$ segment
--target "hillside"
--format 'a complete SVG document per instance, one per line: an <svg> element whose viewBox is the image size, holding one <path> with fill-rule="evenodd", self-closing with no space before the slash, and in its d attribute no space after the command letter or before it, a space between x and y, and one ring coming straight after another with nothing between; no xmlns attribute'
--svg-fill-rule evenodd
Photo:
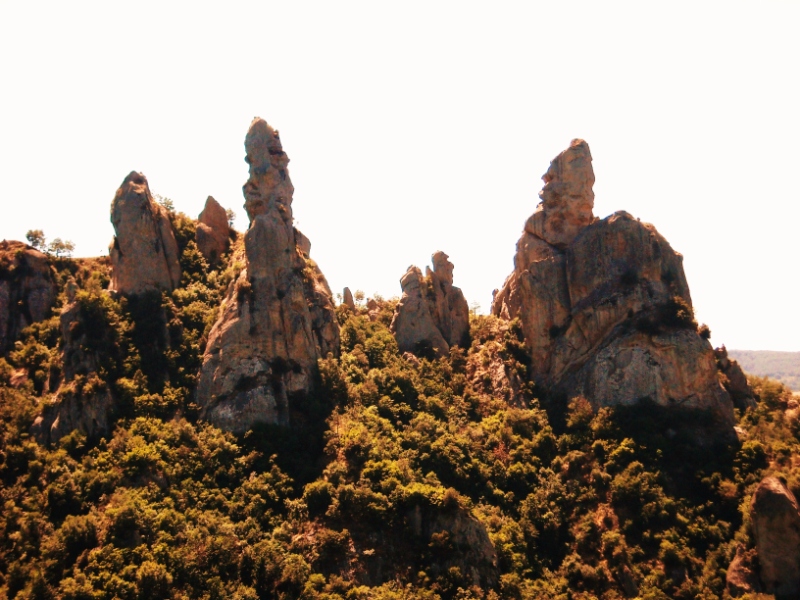
<svg viewBox="0 0 800 600"><path fill-rule="evenodd" d="M155 201L143 173L127 174L110 204L115 234L107 260L50 256L17 241L0 245L0 599L313 599L325 600L676 599L751 597L797 598L800 587L800 406L786 387L770 378L746 378L735 362L709 344L709 328L696 322L681 257L655 229L621 210L604 219L594 218L591 155L586 141L575 140L553 160L543 179L542 201L524 227L511 272L487 315L470 314L446 253L434 252L432 268L410 267L401 280L402 297L386 299L345 292L337 305L319 265L311 257L311 242L294 226L292 184L278 131L256 118L244 140L249 177L243 188L249 228L235 232L211 197L197 220Z"/></svg>
<svg viewBox="0 0 800 600"><path fill-rule="evenodd" d="M743 370L752 375L769 377L779 381L793 390L800 391L800 352L761 351L741 350L730 350L729 355L740 363Z"/></svg>

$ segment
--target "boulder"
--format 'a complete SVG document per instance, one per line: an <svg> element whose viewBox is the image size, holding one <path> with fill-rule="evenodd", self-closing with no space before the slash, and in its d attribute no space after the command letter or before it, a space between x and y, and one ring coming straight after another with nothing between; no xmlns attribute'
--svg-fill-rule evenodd
<svg viewBox="0 0 800 600"><path fill-rule="evenodd" d="M33 323L41 321L48 317L57 295L54 273L47 256L22 242L3 240L0 244L0 355L12 349L22 330Z"/></svg>
<svg viewBox="0 0 800 600"><path fill-rule="evenodd" d="M312 392L317 372L317 360L339 352L339 329L328 284L318 267L298 244L298 235L292 224L292 186L287 169L289 159L283 151L278 134L262 119L254 119L245 140L246 160L250 166L250 176L243 188L250 225L244 239L246 267L229 289L209 338L199 376L197 399L203 418L226 430L242 433L257 423L290 424L296 401Z"/></svg>
<svg viewBox="0 0 800 600"><path fill-rule="evenodd" d="M172 291L179 285L181 276L177 243L167 210L153 200L147 180L143 174L134 171L127 176L117 191L111 206L111 219L116 234L109 249L112 266L112 277L109 289L124 295L138 294L152 290Z"/></svg>
<svg viewBox="0 0 800 600"><path fill-rule="evenodd" d="M461 290L453 285L453 266L444 252L438 251L432 255L433 269L427 268L424 278L418 267L412 265L401 279L402 297L396 308L390 328L397 340L400 351L416 353L423 352L430 348L436 356L444 356L448 354L451 347L456 345L465 347L469 346L469 308Z"/></svg>
<svg viewBox="0 0 800 600"><path fill-rule="evenodd" d="M575 140L552 162L545 176L538 209L526 224L517 246L514 269L502 288L493 295L492 314L510 320L519 317L531 360L531 377L540 387L572 397L583 395L596 407L614 404L632 404L646 399L664 406L677 406L711 411L727 430L734 426L731 399L718 380L714 353L709 343L698 334L681 257L653 227L621 211L599 221L592 214L594 177L588 145L583 140Z"/></svg>
<svg viewBox="0 0 800 600"><path fill-rule="evenodd" d="M221 255L227 251L230 238L229 234L230 230L226 211L212 196L208 196L203 211L199 214L196 232L196 239L198 248L210 265L215 265Z"/></svg>
<svg viewBox="0 0 800 600"><path fill-rule="evenodd" d="M774 594L777 600L800 598L800 508L795 497L782 481L776 477L765 477L758 486L752 498L750 507L752 526L759 563L759 577L765 593Z"/></svg>

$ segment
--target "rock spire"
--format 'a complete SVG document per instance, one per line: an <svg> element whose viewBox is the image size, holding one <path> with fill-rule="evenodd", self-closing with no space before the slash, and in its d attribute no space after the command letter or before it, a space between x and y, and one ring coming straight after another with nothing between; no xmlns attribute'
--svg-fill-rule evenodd
<svg viewBox="0 0 800 600"><path fill-rule="evenodd" d="M153 200L146 177L142 174L134 171L127 176L117 191L111 205L111 220L116 234L109 249L112 266L111 290L127 295L154 290L172 291L179 285L181 276L177 244L167 210Z"/></svg>
<svg viewBox="0 0 800 600"><path fill-rule="evenodd" d="M215 265L221 255L227 251L230 238L229 234L230 230L226 211L212 196L208 196L203 211L199 214L196 235L198 248L210 265Z"/></svg>
<svg viewBox="0 0 800 600"><path fill-rule="evenodd" d="M339 351L339 330L329 287L318 267L306 254L311 244L293 227L292 206L293 187L287 169L289 159L283 151L278 133L261 118L253 120L245 140L246 159L251 174L243 189L250 225L244 239L246 266L229 290L218 319L210 334L200 373L197 395L202 417L224 429L242 433L259 422L288 425L295 400L312 392L318 359Z"/></svg>

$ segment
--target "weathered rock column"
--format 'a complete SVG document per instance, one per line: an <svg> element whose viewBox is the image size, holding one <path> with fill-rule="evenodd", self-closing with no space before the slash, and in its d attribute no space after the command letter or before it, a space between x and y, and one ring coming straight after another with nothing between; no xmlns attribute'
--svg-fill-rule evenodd
<svg viewBox="0 0 800 600"><path fill-rule="evenodd" d="M246 266L228 292L219 317L210 334L199 378L197 397L202 417L228 431L243 432L260 422L286 425L290 423L294 400L310 393L313 389L318 359L339 352L339 330L329 287L322 273L306 253L311 244L293 228L292 205L293 188L287 169L289 159L283 151L279 136L263 119L254 119L245 140L246 160L250 166L250 176L243 189L250 226L245 235Z"/></svg>

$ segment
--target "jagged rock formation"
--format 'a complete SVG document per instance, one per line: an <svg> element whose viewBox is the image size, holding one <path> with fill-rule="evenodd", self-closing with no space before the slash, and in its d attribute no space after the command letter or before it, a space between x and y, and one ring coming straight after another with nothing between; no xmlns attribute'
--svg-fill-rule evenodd
<svg viewBox="0 0 800 600"><path fill-rule="evenodd" d="M318 359L339 351L339 332L329 286L318 268L297 243L305 238L294 229L291 206L293 187L286 168L289 160L282 148L278 134L262 119L254 119L245 140L246 160L250 166L250 176L243 189L250 226L244 238L246 266L228 292L219 317L210 334L199 377L197 397L202 417L222 428L236 432L246 431L258 422L288 424L294 399L309 393L313 386Z"/></svg>
<svg viewBox="0 0 800 600"><path fill-rule="evenodd" d="M733 427L731 399L719 383L715 358L710 344L698 335L691 311L691 299L682 266L682 258L651 225L643 223L622 211L600 221L592 216L594 174L588 145L580 139L575 141L553 161L543 179L542 200L533 216L528 220L517 246L514 271L494 298L491 313L506 319L520 318L531 359L531 376L538 385L572 396L583 395L596 407L615 404L632 404L646 398L662 406L678 405L712 411L726 427Z"/></svg>
<svg viewBox="0 0 800 600"><path fill-rule="evenodd" d="M111 206L111 220L116 234L109 248L112 265L112 279L109 289L124 295L138 294L152 290L172 291L179 285L181 274L179 262L178 247L167 211L153 200L147 180L143 174L134 171L127 176L116 193Z"/></svg>
<svg viewBox="0 0 800 600"><path fill-rule="evenodd" d="M735 407L743 411L756 406L756 401L753 392L747 382L746 377L741 367L737 361L728 357L728 352L724 345L714 350L718 369L724 376L723 381L723 385L731 397Z"/></svg>
<svg viewBox="0 0 800 600"><path fill-rule="evenodd" d="M349 287L345 287L343 291L343 304L350 308L353 312L356 310L355 302L351 291Z"/></svg>
<svg viewBox="0 0 800 600"><path fill-rule="evenodd" d="M22 330L29 325L47 318L56 298L56 287L53 273L49 260L44 254L21 242L3 240L0 244L0 355L12 349Z"/></svg>
<svg viewBox="0 0 800 600"><path fill-rule="evenodd" d="M420 352L429 347L438 357L448 354L451 346L459 345L465 348L469 343L469 308L461 290L453 285L453 266L444 252L439 251L432 255L433 269L427 268L425 278L418 267L412 265L401 279L402 298L396 309L391 325L391 330L396 338L401 352Z"/></svg>
<svg viewBox="0 0 800 600"><path fill-rule="evenodd" d="M800 598L800 508L793 494L782 481L775 477L768 477L761 481L754 494L750 504L753 533L755 540L759 566L759 578L766 593L775 594L776 600Z"/></svg>
<svg viewBox="0 0 800 600"><path fill-rule="evenodd" d="M196 240L198 248L210 265L215 265L221 255L227 251L230 239L229 234L230 230L226 211L212 196L208 196L203 211L199 214L196 232Z"/></svg>

